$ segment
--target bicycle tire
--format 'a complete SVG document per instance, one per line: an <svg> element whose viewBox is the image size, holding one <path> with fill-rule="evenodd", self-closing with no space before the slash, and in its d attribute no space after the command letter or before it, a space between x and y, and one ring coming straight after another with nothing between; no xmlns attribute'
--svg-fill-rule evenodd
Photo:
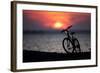
<svg viewBox="0 0 100 73"><path fill-rule="evenodd" d="M76 53L82 52L81 51L80 45L79 41L75 38L74 39L74 43L75 49L74 49Z"/></svg>
<svg viewBox="0 0 100 73"><path fill-rule="evenodd" d="M66 53L72 53L73 51L73 45L72 41L68 38L64 38L62 44L64 49ZM66 41L67 43L67 44L65 43ZM69 47L67 46L70 45ZM70 43L68 43L68 42L69 42ZM71 46L71 47L70 48L70 46Z"/></svg>

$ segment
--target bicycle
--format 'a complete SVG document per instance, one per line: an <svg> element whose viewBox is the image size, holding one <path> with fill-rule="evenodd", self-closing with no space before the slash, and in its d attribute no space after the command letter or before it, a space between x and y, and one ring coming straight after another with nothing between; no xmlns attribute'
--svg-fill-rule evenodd
<svg viewBox="0 0 100 73"><path fill-rule="evenodd" d="M66 36L63 40L62 43L62 45L66 53L77 53L81 52L80 44L78 40L78 39L73 36L75 33L76 32L72 32L68 30L72 27L72 25L70 26L66 29L65 29L60 32L64 32Z"/></svg>

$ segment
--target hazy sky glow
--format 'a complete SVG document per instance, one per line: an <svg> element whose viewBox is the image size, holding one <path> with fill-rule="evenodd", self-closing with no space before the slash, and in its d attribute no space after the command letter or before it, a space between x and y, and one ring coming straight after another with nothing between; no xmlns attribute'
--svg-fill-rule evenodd
<svg viewBox="0 0 100 73"><path fill-rule="evenodd" d="M24 30L26 31L30 30L28 31L39 30L61 30L66 28L71 25L76 26L75 28L78 29L80 29L81 31L80 26L84 26L84 28L82 28L82 30L87 30L89 29L90 31L91 18L91 14L89 13L85 13L71 12L58 12L44 11L29 10L23 10L23 20Z"/></svg>

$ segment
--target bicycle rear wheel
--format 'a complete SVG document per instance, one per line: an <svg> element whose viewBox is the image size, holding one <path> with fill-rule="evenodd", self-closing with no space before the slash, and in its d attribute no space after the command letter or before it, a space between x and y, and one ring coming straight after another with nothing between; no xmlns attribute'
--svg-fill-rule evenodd
<svg viewBox="0 0 100 73"><path fill-rule="evenodd" d="M75 38L74 41L75 49L74 49L76 53L82 52L81 51L80 44L78 40Z"/></svg>
<svg viewBox="0 0 100 73"><path fill-rule="evenodd" d="M73 45L71 40L67 38L64 38L63 42L62 43L64 49L66 53L72 53L73 51Z"/></svg>

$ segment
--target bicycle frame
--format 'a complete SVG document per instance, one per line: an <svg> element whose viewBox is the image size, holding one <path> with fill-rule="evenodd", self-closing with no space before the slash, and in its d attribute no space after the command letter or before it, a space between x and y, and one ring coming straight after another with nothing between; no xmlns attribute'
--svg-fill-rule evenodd
<svg viewBox="0 0 100 73"><path fill-rule="evenodd" d="M72 42L74 38L73 35L72 36L69 30L63 32L65 33L65 34L67 38L69 38Z"/></svg>

